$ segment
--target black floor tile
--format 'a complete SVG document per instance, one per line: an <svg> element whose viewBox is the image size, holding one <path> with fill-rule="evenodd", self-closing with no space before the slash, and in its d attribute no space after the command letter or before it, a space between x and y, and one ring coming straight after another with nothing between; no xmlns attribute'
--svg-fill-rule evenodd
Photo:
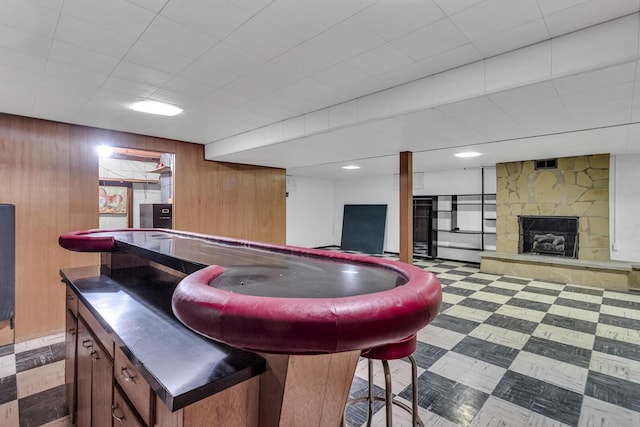
<svg viewBox="0 0 640 427"><path fill-rule="evenodd" d="M508 368L516 357L520 350L515 349L468 336L451 349L452 351L504 368Z"/></svg>
<svg viewBox="0 0 640 427"><path fill-rule="evenodd" d="M591 295L598 296L602 296L604 291L603 289L590 288L582 287L577 287L568 285L564 287L564 291L578 293Z"/></svg>
<svg viewBox="0 0 640 427"><path fill-rule="evenodd" d="M611 403L638 412L640 411L640 386L636 383L613 377L590 370L588 377L585 390L585 395Z"/></svg>
<svg viewBox="0 0 640 427"><path fill-rule="evenodd" d="M551 304L544 303L536 301L527 300L527 299L516 298L515 297L506 302L507 306L508 305L540 311L547 312L551 306Z"/></svg>
<svg viewBox="0 0 640 427"><path fill-rule="evenodd" d="M608 305L623 308L627 308L636 310L640 311L640 302L631 301L627 300L622 300L610 298L603 298L602 303L604 305Z"/></svg>
<svg viewBox="0 0 640 427"><path fill-rule="evenodd" d="M535 354L578 366L584 368L588 368L590 363L591 354L591 350L581 348L566 344L548 340L539 337L531 336L523 348L523 350Z"/></svg>
<svg viewBox="0 0 640 427"><path fill-rule="evenodd" d="M545 295L553 296L557 296L562 292L558 290L557 290L539 287L537 287L533 285L530 285L523 288L522 291L527 292Z"/></svg>
<svg viewBox="0 0 640 427"><path fill-rule="evenodd" d="M556 305L564 306L574 308L581 309L589 311L599 312L602 304L585 302L571 299L563 298L557 298L555 302Z"/></svg>
<svg viewBox="0 0 640 427"><path fill-rule="evenodd" d="M464 334L468 334L480 324L480 323L472 321L453 316L451 316L441 313L431 322L432 325L447 329Z"/></svg>
<svg viewBox="0 0 640 427"><path fill-rule="evenodd" d="M494 281L492 280L475 277L470 276L465 278L461 281L477 284L484 285L488 285Z"/></svg>
<svg viewBox="0 0 640 427"><path fill-rule="evenodd" d="M500 382L493 391L492 395L571 426L577 426L579 420L582 401L582 395L548 383L511 371L507 371Z"/></svg>
<svg viewBox="0 0 640 427"><path fill-rule="evenodd" d="M413 355L416 361L417 366L424 369L428 369L430 367L449 351L448 350L418 341L416 349Z"/></svg>
<svg viewBox="0 0 640 427"><path fill-rule="evenodd" d="M489 397L490 395L457 382L447 393L440 396L434 401L429 409L432 412L455 423L460 426L468 426Z"/></svg>
<svg viewBox="0 0 640 427"><path fill-rule="evenodd" d="M13 344L10 344L6 345L0 346L0 357L12 354L14 353L14 346Z"/></svg>
<svg viewBox="0 0 640 427"><path fill-rule="evenodd" d="M462 288L454 286L447 286L442 289L443 293L444 292L452 294L464 296L468 296L476 292L476 290Z"/></svg>
<svg viewBox="0 0 640 427"><path fill-rule="evenodd" d="M597 327L597 323L572 318L564 316L555 315L548 312L542 320L542 323L554 326L590 334L595 334Z"/></svg>
<svg viewBox="0 0 640 427"><path fill-rule="evenodd" d="M532 281L530 280L512 277L508 277L504 276L498 279L498 280L502 282L504 282L522 285L526 285Z"/></svg>
<svg viewBox="0 0 640 427"><path fill-rule="evenodd" d="M15 357L16 359L16 371L20 372L47 364L62 360L65 358L65 343L61 342L48 346L27 351L20 353L16 353Z"/></svg>
<svg viewBox="0 0 640 427"><path fill-rule="evenodd" d="M640 330L640 320L628 318L601 313L599 317L599 323L630 329L636 330Z"/></svg>
<svg viewBox="0 0 640 427"><path fill-rule="evenodd" d="M485 286L482 290L482 292L487 292L496 294L509 296L513 296L519 292L519 291L515 290L492 286Z"/></svg>
<svg viewBox="0 0 640 427"><path fill-rule="evenodd" d="M486 311L494 312L499 309L502 305L498 303L495 303L477 299L473 298L467 298L456 304L458 305Z"/></svg>
<svg viewBox="0 0 640 427"><path fill-rule="evenodd" d="M454 306L456 304L445 303L447 302L443 302L441 303L440 312L444 312L445 311L449 308Z"/></svg>
<svg viewBox="0 0 640 427"><path fill-rule="evenodd" d="M539 324L534 322L494 313L494 314L489 317L484 323L510 330L511 330L527 334L531 334L536 329Z"/></svg>
<svg viewBox="0 0 640 427"><path fill-rule="evenodd" d="M596 335L593 350L596 351L605 353L632 360L640 361L640 345L633 344L602 337Z"/></svg>
<svg viewBox="0 0 640 427"><path fill-rule="evenodd" d="M1 378L0 379L0 405L17 399L17 395L16 374Z"/></svg>
<svg viewBox="0 0 640 427"><path fill-rule="evenodd" d="M447 393L455 386L456 382L432 372L427 371L418 377L418 388L420 392L418 399L418 403L422 408L429 409L438 398ZM405 389L398 395L403 398L406 399L411 397L410 393Z"/></svg>
<svg viewBox="0 0 640 427"><path fill-rule="evenodd" d="M441 285L445 286L450 284L455 283L458 281L456 280L451 279L443 278L438 277L438 279Z"/></svg>
<svg viewBox="0 0 640 427"><path fill-rule="evenodd" d="M345 412L345 419L348 426L358 426L362 425L367 421L368 415L368 403L364 401L349 406ZM368 381L362 379L356 376L352 384L349 395L348 400L365 396L367 396ZM375 414L379 410L384 407L384 403L381 401L374 400L374 405L373 412ZM384 396L384 390L374 384L374 396Z"/></svg>
<svg viewBox="0 0 640 427"><path fill-rule="evenodd" d="M38 426L63 417L68 415L68 409L66 405L65 394L65 386L64 384L21 399L18 401L19 407L20 427L27 427Z"/></svg>
<svg viewBox="0 0 640 427"><path fill-rule="evenodd" d="M452 271L448 271L447 274L457 275L467 277L472 275L476 273L462 270L450 270Z"/></svg>

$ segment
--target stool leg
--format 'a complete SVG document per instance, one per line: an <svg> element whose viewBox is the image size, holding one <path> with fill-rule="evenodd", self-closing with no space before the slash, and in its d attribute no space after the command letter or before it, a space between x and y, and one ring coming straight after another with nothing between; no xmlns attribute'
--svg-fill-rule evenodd
<svg viewBox="0 0 640 427"><path fill-rule="evenodd" d="M388 362L387 360L382 360L385 378L385 401L386 423L386 427L392 427L393 422L392 419L393 412L392 409L392 405L393 401L392 392L391 377Z"/></svg>
<svg viewBox="0 0 640 427"><path fill-rule="evenodd" d="M417 368L417 364L413 355L409 355L408 358L411 362L412 378L412 425L415 426L423 427L423 423L418 414L418 391Z"/></svg>
<svg viewBox="0 0 640 427"><path fill-rule="evenodd" d="M368 410L367 427L371 427L374 409L374 403L373 392L374 388L373 375L373 361L370 359L368 359L368 399L367 397L368 403Z"/></svg>

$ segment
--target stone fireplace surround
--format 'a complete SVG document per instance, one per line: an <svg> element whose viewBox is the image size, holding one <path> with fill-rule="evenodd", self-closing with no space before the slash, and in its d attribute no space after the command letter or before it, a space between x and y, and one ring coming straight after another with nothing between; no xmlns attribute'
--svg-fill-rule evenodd
<svg viewBox="0 0 640 427"><path fill-rule="evenodd" d="M626 263L609 261L609 154L600 154L559 158L555 169L536 169L534 160L496 164L497 191L496 200L496 251L486 251L481 254L481 272L504 274L543 280L618 289L640 288L640 267ZM578 217L578 259L543 255L521 254L519 216Z"/></svg>

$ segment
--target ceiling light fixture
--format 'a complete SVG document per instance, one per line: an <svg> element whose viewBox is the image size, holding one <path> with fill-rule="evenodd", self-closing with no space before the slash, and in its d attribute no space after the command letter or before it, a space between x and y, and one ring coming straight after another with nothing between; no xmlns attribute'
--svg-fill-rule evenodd
<svg viewBox="0 0 640 427"><path fill-rule="evenodd" d="M355 165L349 165L345 166L342 166L342 169L349 170L353 170L360 169L360 167Z"/></svg>
<svg viewBox="0 0 640 427"><path fill-rule="evenodd" d="M111 146L105 145L100 145L96 148L97 152L97 153L100 158L110 158L113 152L113 148Z"/></svg>
<svg viewBox="0 0 640 427"><path fill-rule="evenodd" d="M467 158L476 157L481 155L481 153L473 151L468 151L470 152L466 152L456 153L455 156L461 158Z"/></svg>
<svg viewBox="0 0 640 427"><path fill-rule="evenodd" d="M142 101L134 104L130 107L135 111L142 112L152 114L168 116L174 116L182 112L184 110L175 106L160 102L154 101Z"/></svg>

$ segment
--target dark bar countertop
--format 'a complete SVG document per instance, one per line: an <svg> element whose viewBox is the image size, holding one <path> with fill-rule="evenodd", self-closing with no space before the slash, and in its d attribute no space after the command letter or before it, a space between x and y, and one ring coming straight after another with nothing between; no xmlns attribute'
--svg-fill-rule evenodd
<svg viewBox="0 0 640 427"><path fill-rule="evenodd" d="M81 301L97 319L140 372L154 391L170 410L174 411L263 373L266 369L265 360L257 354L237 349L203 337L186 328L173 314L171 308L171 298L180 278L150 267L114 270L111 277L100 274L99 266L64 269L60 273L64 280L76 293Z"/></svg>

